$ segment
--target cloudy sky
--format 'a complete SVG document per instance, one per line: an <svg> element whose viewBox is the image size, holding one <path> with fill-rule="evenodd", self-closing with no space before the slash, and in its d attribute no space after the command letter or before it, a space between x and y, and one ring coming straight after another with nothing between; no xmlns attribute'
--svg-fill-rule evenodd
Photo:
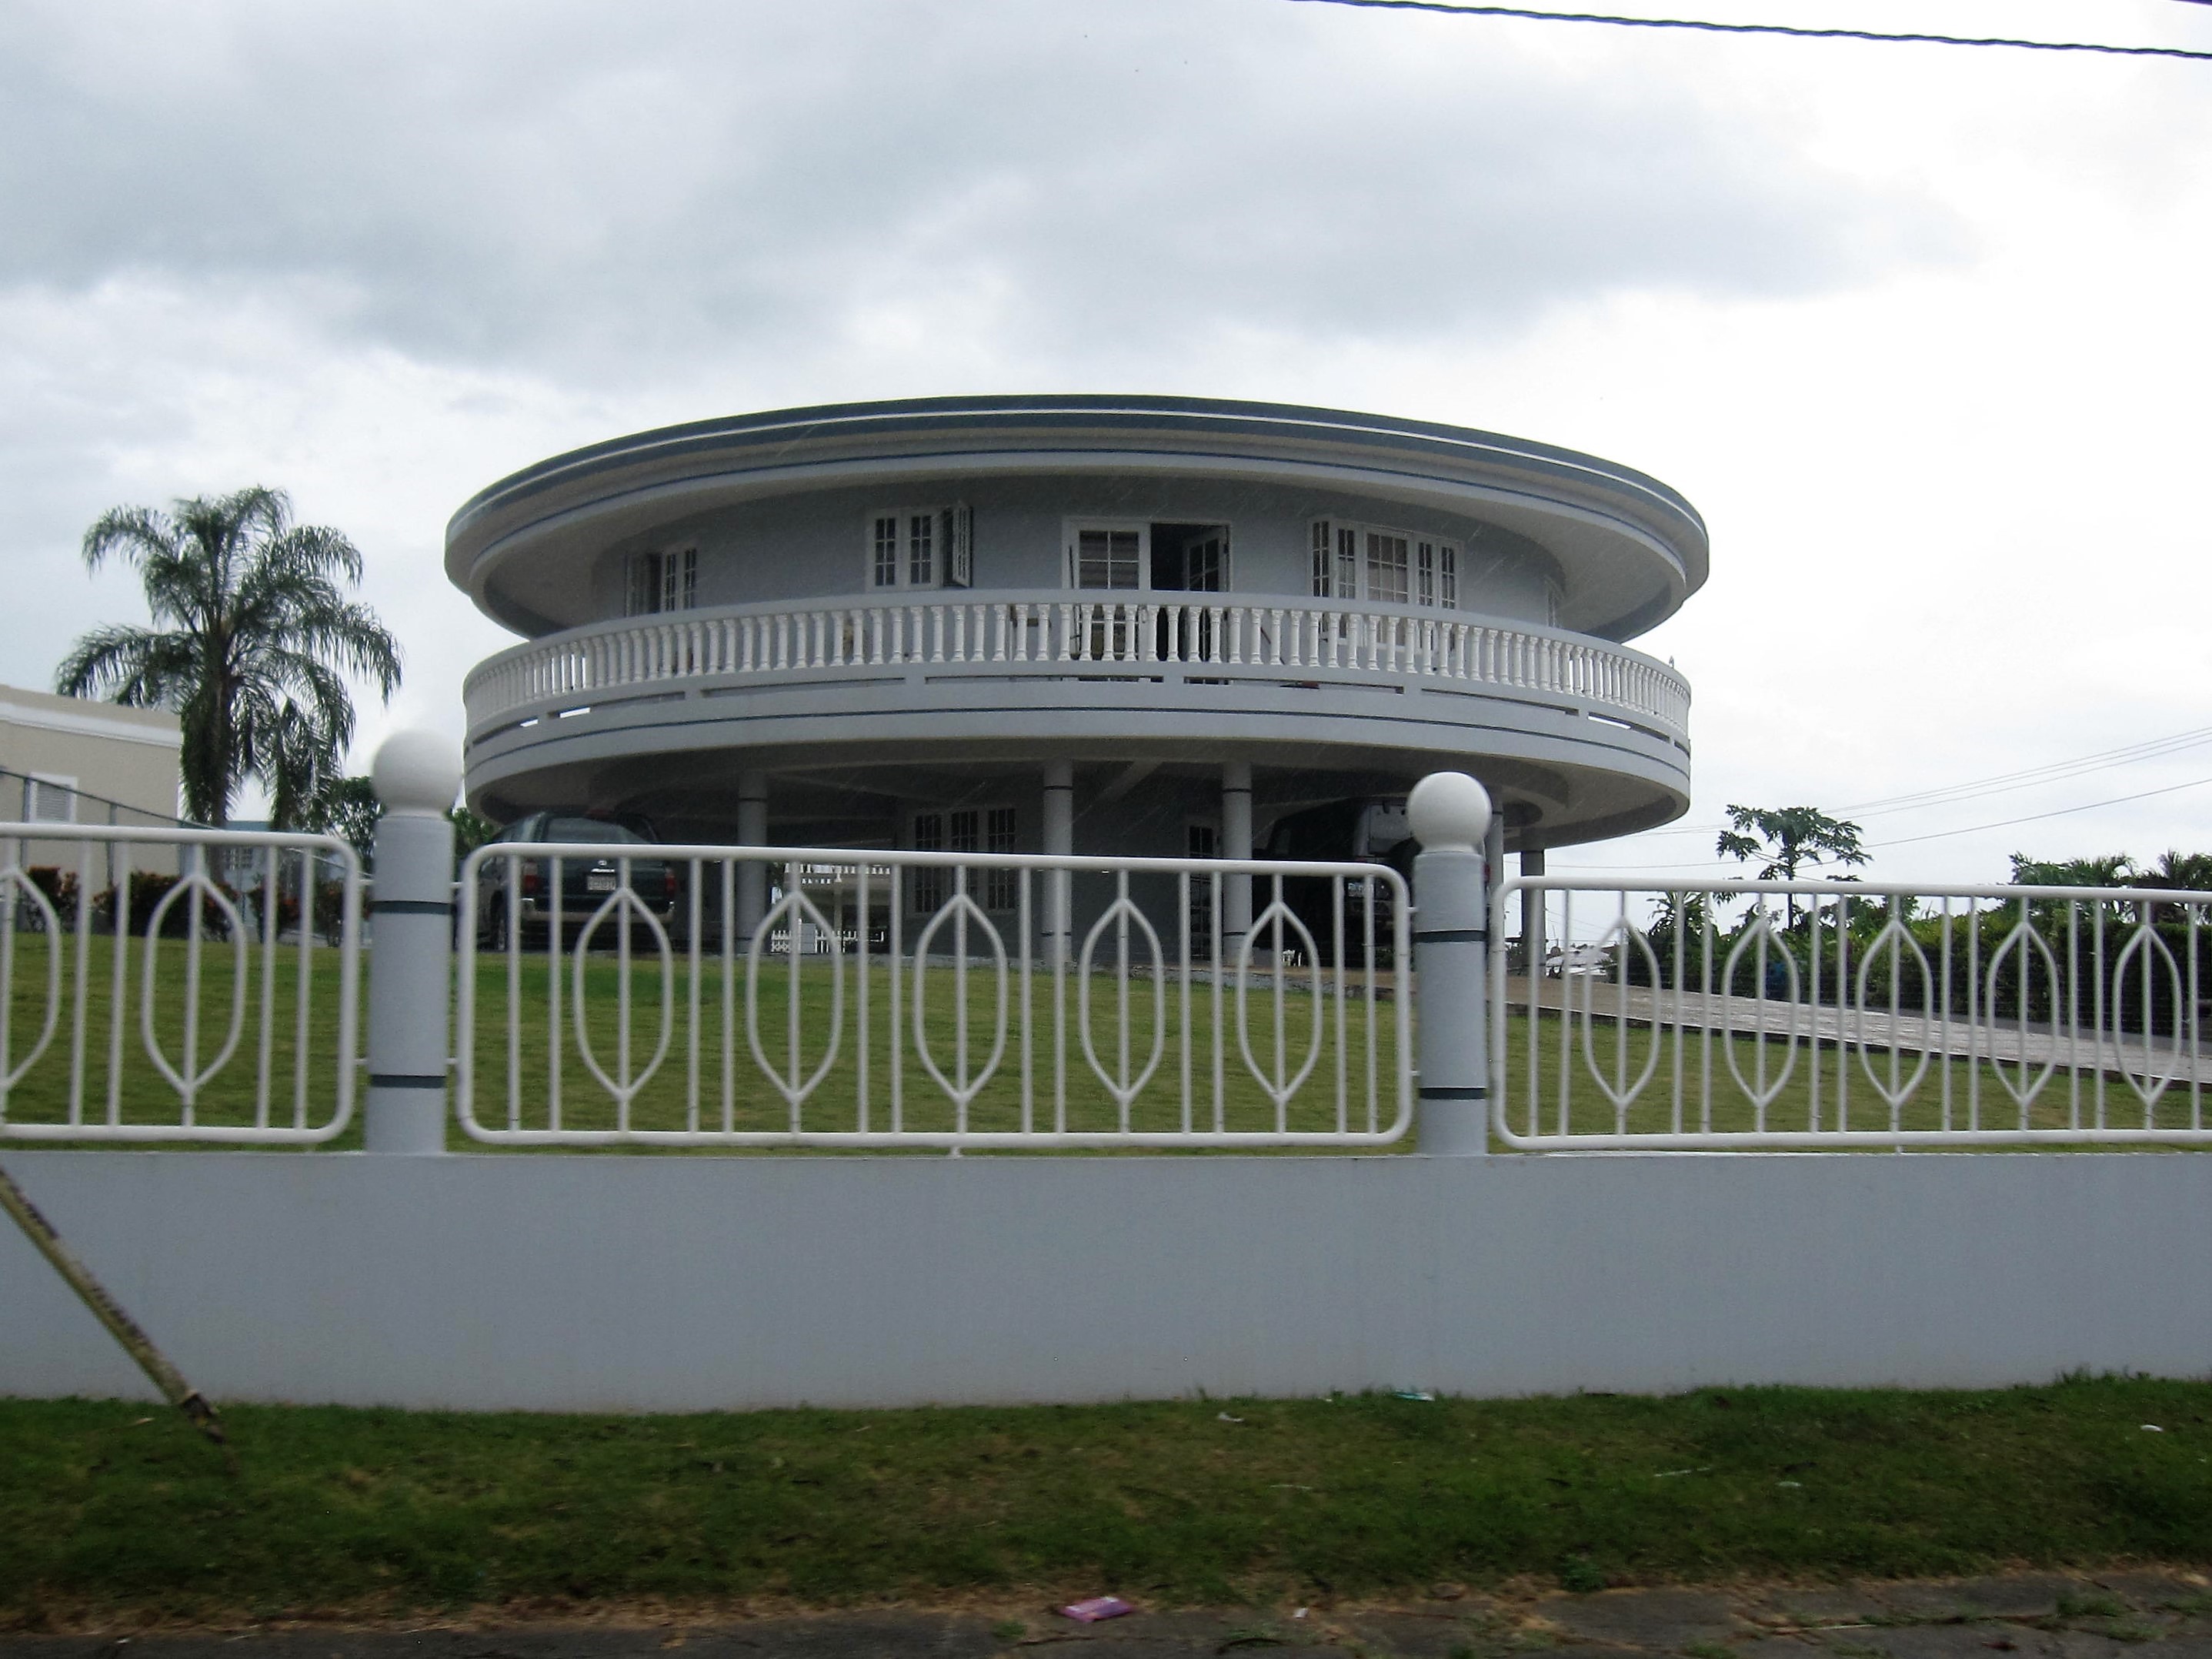
<svg viewBox="0 0 2212 1659"><path fill-rule="evenodd" d="M1689 495L1713 529L1712 581L1644 647L1679 662L1696 689L1697 800L1680 830L1555 858L1555 866L1710 863L1712 827L1728 802L1856 808L2203 731L2157 755L1861 815L1880 878L2001 879L2006 855L2212 849L2212 723L2206 495L2212 422L2212 63L1699 35L1237 0L828 0L791 3L142 4L7 0L0 33L0 682L44 687L67 640L95 621L141 614L128 574L85 575L76 547L104 507L269 482L368 553L368 592L408 650L404 691L364 720L359 759L394 722L458 728L460 676L507 639L442 580L444 520L477 488L549 453L648 425L789 404L958 392L1121 390L1295 400L1461 422L1587 449L1654 473ZM2160 0L1678 0L1693 15L2212 47L2212 6Z"/></svg>

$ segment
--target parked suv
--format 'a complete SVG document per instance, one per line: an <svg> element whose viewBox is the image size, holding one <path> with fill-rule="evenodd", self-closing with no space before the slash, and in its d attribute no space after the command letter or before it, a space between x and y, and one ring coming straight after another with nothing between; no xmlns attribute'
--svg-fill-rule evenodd
<svg viewBox="0 0 2212 1659"><path fill-rule="evenodd" d="M1346 799L1288 815L1275 821L1261 854L1265 859L1321 862L1363 862L1387 865L1411 881L1413 859L1419 849L1412 836L1405 797ZM1284 902L1311 932L1322 966L1334 966L1334 895L1328 878L1290 877L1283 879ZM1359 895L1362 884L1348 878L1343 879L1347 967L1369 967ZM1387 923L1378 921L1376 968L1389 968L1392 947ZM1265 906L1261 878L1255 881L1255 915Z"/></svg>
<svg viewBox="0 0 2212 1659"><path fill-rule="evenodd" d="M675 913L680 892L682 867L658 859L637 856L633 850L656 844L650 823L632 817L598 817L573 812L554 811L534 814L505 828L498 838L501 842L586 843L597 850L591 855L568 855L561 859L559 903L564 940L572 940L619 884L622 859L629 857L629 886L649 911L665 921ZM546 938L553 912L550 887L555 860L523 859L513 865L504 856L486 861L478 884L477 925L479 944L489 949L505 949L514 927L524 944ZM617 936L605 925L594 943L614 944ZM511 874L520 874L520 892L509 892Z"/></svg>

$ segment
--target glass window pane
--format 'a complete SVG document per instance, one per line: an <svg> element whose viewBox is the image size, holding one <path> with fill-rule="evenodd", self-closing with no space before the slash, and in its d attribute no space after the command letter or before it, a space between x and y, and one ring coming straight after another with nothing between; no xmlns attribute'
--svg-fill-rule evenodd
<svg viewBox="0 0 2212 1659"><path fill-rule="evenodd" d="M1133 530L1083 530L1078 534L1077 586L1086 589L1136 589L1140 586L1139 533Z"/></svg>
<svg viewBox="0 0 2212 1659"><path fill-rule="evenodd" d="M898 585L899 564L898 520L894 514L875 517L872 528L872 584L878 587L894 587Z"/></svg>
<svg viewBox="0 0 2212 1659"><path fill-rule="evenodd" d="M1364 597L1374 602L1402 604L1407 599L1408 548L1407 538L1370 532L1367 536L1367 555Z"/></svg>
<svg viewBox="0 0 2212 1659"><path fill-rule="evenodd" d="M936 558L935 514L931 513L909 514L908 527L908 584L916 586L933 586L937 585Z"/></svg>

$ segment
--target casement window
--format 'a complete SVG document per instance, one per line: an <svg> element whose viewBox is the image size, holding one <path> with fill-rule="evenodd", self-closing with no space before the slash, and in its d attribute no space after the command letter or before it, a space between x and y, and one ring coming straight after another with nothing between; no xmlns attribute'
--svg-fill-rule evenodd
<svg viewBox="0 0 2212 1659"><path fill-rule="evenodd" d="M868 514L866 544L868 586L877 589L901 587L968 587L972 586L972 514L966 505L879 509Z"/></svg>
<svg viewBox="0 0 2212 1659"><path fill-rule="evenodd" d="M1546 584L1547 613L1547 624L1554 629L1559 627L1562 605L1562 593L1556 584L1547 580Z"/></svg>
<svg viewBox="0 0 2212 1659"><path fill-rule="evenodd" d="M1365 552L1364 597L1377 602L1403 604L1409 599L1409 542L1407 537L1375 531L1364 532Z"/></svg>
<svg viewBox="0 0 2212 1659"><path fill-rule="evenodd" d="M697 550L690 548L633 554L628 563L627 615L636 616L696 608Z"/></svg>
<svg viewBox="0 0 2212 1659"><path fill-rule="evenodd" d="M1067 546L1069 586L1081 590L1138 590L1146 586L1150 556L1148 527L1141 525L1071 525Z"/></svg>
<svg viewBox="0 0 2212 1659"><path fill-rule="evenodd" d="M915 850L958 853L1010 853L1017 850L1018 817L1013 807L987 807L915 814L912 842ZM993 868L971 874L968 891L986 911L1012 911L1018 903L1018 871ZM910 872L911 909L917 916L927 916L943 907L953 892L953 872L945 868L916 868Z"/></svg>
<svg viewBox="0 0 2212 1659"><path fill-rule="evenodd" d="M1311 529L1311 587L1315 596L1439 608L1458 608L1458 544L1398 529L1316 520Z"/></svg>

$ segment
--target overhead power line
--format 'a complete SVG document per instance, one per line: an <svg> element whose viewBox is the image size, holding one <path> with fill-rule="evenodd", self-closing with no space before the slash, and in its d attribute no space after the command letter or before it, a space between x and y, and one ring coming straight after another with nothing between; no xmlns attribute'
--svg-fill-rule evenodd
<svg viewBox="0 0 2212 1659"><path fill-rule="evenodd" d="M1734 34L1786 36L1795 38L1963 46L2166 58L2212 61L2212 52L2173 47L1994 37L1968 37L1920 33L1889 33L1850 28L1820 28L1769 23L1734 23L1712 21L1553 11L1508 6L1449 3L1447 0L1297 0L1300 3L1376 9Z"/></svg>
<svg viewBox="0 0 2212 1659"><path fill-rule="evenodd" d="M2198 787L2212 782L2210 777L2127 795L1987 823L1905 837L1871 845L1869 850L1882 850L1893 847L2031 823Z"/></svg>
<svg viewBox="0 0 2212 1659"><path fill-rule="evenodd" d="M2145 760L2160 758L2212 742L2212 726L2135 744L1964 783L1860 803L1841 809L1844 812L1870 815L1936 805L2054 782ZM2187 0L2191 3L2212 3L2212 0Z"/></svg>
<svg viewBox="0 0 2212 1659"><path fill-rule="evenodd" d="M1867 816L1961 804L1971 799L2059 781L2124 765L2161 758L2212 742L2212 726L2194 729L2106 750L2096 751L2018 770L1936 788L1851 804L1838 809L1839 816ZM1711 835L1728 826L1716 820L1712 823L1671 827L1642 832L1647 838ZM2212 0L2183 0L2186 3L2212 4Z"/></svg>

